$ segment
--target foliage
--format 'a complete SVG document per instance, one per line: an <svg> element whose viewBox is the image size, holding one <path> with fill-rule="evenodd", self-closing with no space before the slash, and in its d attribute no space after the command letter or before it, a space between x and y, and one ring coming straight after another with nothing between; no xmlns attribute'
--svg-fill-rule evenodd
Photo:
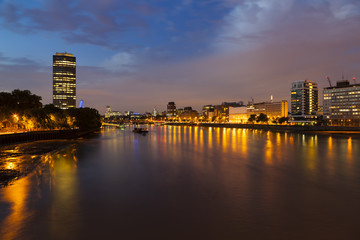
<svg viewBox="0 0 360 240"><path fill-rule="evenodd" d="M286 123L290 120L289 119L288 117L283 117L279 118L278 122L281 124Z"/></svg>
<svg viewBox="0 0 360 240"><path fill-rule="evenodd" d="M256 120L256 114L252 114L248 120L248 121L252 123L253 122Z"/></svg>
<svg viewBox="0 0 360 240"><path fill-rule="evenodd" d="M87 108L62 110L56 107L52 104L49 104L42 107L41 97L31 93L29 90L23 90L15 89L12 93L0 92L0 129L2 128L14 130L19 129L30 131L43 130L65 129L78 128L83 131L99 128L101 125L100 115L96 109Z"/></svg>
<svg viewBox="0 0 360 240"><path fill-rule="evenodd" d="M261 112L257 118L256 117L256 122L268 122L269 120L269 119L266 114L262 113Z"/></svg>
<svg viewBox="0 0 360 240"><path fill-rule="evenodd" d="M73 126L78 128L81 130L89 130L93 129L100 128L101 124L100 115L96 109L88 108L71 108L73 109L68 109L67 108L66 113L70 118L74 120Z"/></svg>

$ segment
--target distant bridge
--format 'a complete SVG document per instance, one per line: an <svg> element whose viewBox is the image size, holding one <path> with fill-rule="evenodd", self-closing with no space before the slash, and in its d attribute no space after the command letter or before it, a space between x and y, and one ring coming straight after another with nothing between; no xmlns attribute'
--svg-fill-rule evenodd
<svg viewBox="0 0 360 240"><path fill-rule="evenodd" d="M103 121L102 126L108 126L119 127L123 126L123 124L109 123L104 122Z"/></svg>

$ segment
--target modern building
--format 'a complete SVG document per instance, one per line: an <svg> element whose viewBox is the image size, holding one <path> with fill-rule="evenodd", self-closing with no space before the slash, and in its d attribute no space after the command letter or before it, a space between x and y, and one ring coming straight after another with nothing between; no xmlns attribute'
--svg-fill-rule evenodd
<svg viewBox="0 0 360 240"><path fill-rule="evenodd" d="M167 107L167 116L170 117L175 117L177 112L176 110L176 106L175 102L168 102Z"/></svg>
<svg viewBox="0 0 360 240"><path fill-rule="evenodd" d="M267 102L256 103L250 102L248 106L234 107L229 107L229 122L234 123L247 123L247 122L251 115L255 115L257 116L261 114L261 113L267 115L267 117L271 120L277 120L282 117L288 117L288 102L285 100L282 101L274 102L273 101Z"/></svg>
<svg viewBox="0 0 360 240"><path fill-rule="evenodd" d="M228 122L229 120L229 108L232 107L239 107L244 106L243 102L241 101L237 101L239 102L223 102L221 103L223 104L214 106L214 116L216 121L219 122Z"/></svg>
<svg viewBox="0 0 360 240"><path fill-rule="evenodd" d="M329 121L329 123L333 125L354 126L360 126L360 84L350 84L348 80L344 80L342 81L338 81L335 87L330 87L324 88L323 93L324 100L323 104L324 118Z"/></svg>
<svg viewBox="0 0 360 240"><path fill-rule="evenodd" d="M249 116L247 111L247 107L245 106L242 106L238 107L229 107L229 122L232 123L247 123L248 121Z"/></svg>
<svg viewBox="0 0 360 240"><path fill-rule="evenodd" d="M211 121L214 116L214 112L215 108L213 105L205 105L204 107L203 105L202 112L202 116L203 116L205 120L209 120Z"/></svg>
<svg viewBox="0 0 360 240"><path fill-rule="evenodd" d="M318 90L318 86L316 82L309 80L303 80L297 81L292 83L291 92L291 113L292 117L299 119L304 119L313 118L317 113L319 105Z"/></svg>
<svg viewBox="0 0 360 240"><path fill-rule="evenodd" d="M283 117L288 117L288 103L285 99L281 101L275 102L269 102L255 103L251 105L249 105L247 109L249 116L254 115L252 114L258 115L262 113L266 115L271 119L277 119Z"/></svg>
<svg viewBox="0 0 360 240"><path fill-rule="evenodd" d="M53 102L54 106L62 109L75 108L76 106L76 57L69 53L56 53L56 55L53 55Z"/></svg>

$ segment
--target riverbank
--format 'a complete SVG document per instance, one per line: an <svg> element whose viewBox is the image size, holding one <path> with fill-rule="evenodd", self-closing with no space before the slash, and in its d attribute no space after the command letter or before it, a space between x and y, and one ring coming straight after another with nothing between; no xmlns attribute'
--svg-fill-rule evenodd
<svg viewBox="0 0 360 240"><path fill-rule="evenodd" d="M349 133L354 134L360 134L360 128L356 127L350 127L328 126L308 126L286 125L277 125L255 124L246 124L224 123L169 123L165 123L166 125L179 126L191 126L210 127L233 128L240 128L251 129L271 131L284 132L306 132L338 134L344 133L349 134Z"/></svg>
<svg viewBox="0 0 360 240"><path fill-rule="evenodd" d="M73 139L85 136L89 134L93 133L99 129L95 129L86 131L79 131L78 129L74 129L72 130L62 130L42 131L24 132L20 133L16 133L4 134L0 135L0 146L28 142L42 140L65 139Z"/></svg>
<svg viewBox="0 0 360 240"><path fill-rule="evenodd" d="M14 181L30 173L41 163L43 155L52 152L57 151L72 144L76 144L78 138L82 137L86 137L96 132L96 130L85 131L73 130L60 130L56 131L44 131L20 133L0 135L0 188L4 187L10 184Z"/></svg>
<svg viewBox="0 0 360 240"><path fill-rule="evenodd" d="M47 140L45 141L38 141L5 146L0 147L0 188L4 187L10 184L14 181L20 178L25 176L31 172L42 162L44 155L53 152L58 151L63 148L71 145L76 144L77 140Z"/></svg>

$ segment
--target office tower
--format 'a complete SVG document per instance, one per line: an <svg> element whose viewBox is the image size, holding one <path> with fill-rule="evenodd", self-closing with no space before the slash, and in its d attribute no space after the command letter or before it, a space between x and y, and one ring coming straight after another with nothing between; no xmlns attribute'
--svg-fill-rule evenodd
<svg viewBox="0 0 360 240"><path fill-rule="evenodd" d="M57 107L62 109L75 108L76 106L76 57L73 56L73 54L65 53L56 53L56 55L53 55L53 104Z"/></svg>
<svg viewBox="0 0 360 240"><path fill-rule="evenodd" d="M297 82L292 83L291 92L291 115L294 117L300 117L307 118L313 116L315 116L318 110L318 86L316 82L308 80L295 81Z"/></svg>
<svg viewBox="0 0 360 240"><path fill-rule="evenodd" d="M167 115L168 117L172 117L176 116L176 106L174 102L168 102L167 109Z"/></svg>
<svg viewBox="0 0 360 240"><path fill-rule="evenodd" d="M323 92L324 102L324 115L325 119L330 120L331 125L357 126L360 126L360 84L350 84L348 80L344 80L342 81L338 81L335 87L330 87L324 88Z"/></svg>

